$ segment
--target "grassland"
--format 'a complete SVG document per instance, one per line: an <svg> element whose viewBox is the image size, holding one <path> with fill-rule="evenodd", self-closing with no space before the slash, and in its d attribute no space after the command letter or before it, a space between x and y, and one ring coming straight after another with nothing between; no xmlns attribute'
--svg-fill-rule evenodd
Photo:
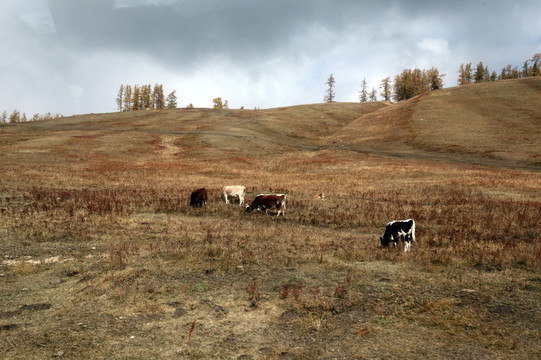
<svg viewBox="0 0 541 360"><path fill-rule="evenodd" d="M87 115L0 127L0 353L4 359L84 358L249 359L379 359L383 358L480 359L521 359L541 357L541 106L541 80L533 78L440 90L402 103L318 104L263 110L185 109ZM259 192L284 192L288 197L286 216L278 218L256 213L243 216L241 206L221 204L218 190L229 183L248 186L248 201ZM378 240L388 220L413 217L417 223L417 240L410 253L380 247ZM202 185L210 191L209 207L195 210L188 206L189 192ZM325 192L326 200L312 200L313 194Z"/></svg>

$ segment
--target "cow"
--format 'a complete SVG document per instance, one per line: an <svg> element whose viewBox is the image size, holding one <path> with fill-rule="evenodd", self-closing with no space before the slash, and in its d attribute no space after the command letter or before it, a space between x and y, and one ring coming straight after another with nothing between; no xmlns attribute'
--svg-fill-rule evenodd
<svg viewBox="0 0 541 360"><path fill-rule="evenodd" d="M322 193L318 194L317 194L313 196L313 199L316 200L326 199L326 196Z"/></svg>
<svg viewBox="0 0 541 360"><path fill-rule="evenodd" d="M244 201L246 190L245 186L224 186L221 191L221 197L223 201L227 204L229 204L231 198L237 198L239 201L239 205L243 205Z"/></svg>
<svg viewBox="0 0 541 360"><path fill-rule="evenodd" d="M408 219L406 220L398 220L389 222L386 226L385 232L383 236L384 237L380 237L381 246L388 247L392 241L394 247L397 247L400 237L402 237L404 244L404 253L410 250L411 245L415 240L415 221L412 219Z"/></svg>
<svg viewBox="0 0 541 360"><path fill-rule="evenodd" d="M199 207L206 206L207 204L207 197L208 199L207 190L204 188L194 190L191 194L190 201L190 206L195 207Z"/></svg>
<svg viewBox="0 0 541 360"><path fill-rule="evenodd" d="M268 212L268 210L277 210L277 217L281 214L285 217L286 203L286 195L282 194L258 194L254 199L251 204L246 206L245 214L255 210L265 211L266 215Z"/></svg>

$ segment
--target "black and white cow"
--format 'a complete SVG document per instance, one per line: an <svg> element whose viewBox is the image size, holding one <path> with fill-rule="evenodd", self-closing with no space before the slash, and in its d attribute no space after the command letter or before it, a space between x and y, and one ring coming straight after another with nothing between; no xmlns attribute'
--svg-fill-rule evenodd
<svg viewBox="0 0 541 360"><path fill-rule="evenodd" d="M404 253L410 250L412 242L416 241L415 240L415 221L412 219L405 220L397 220L389 222L386 226L385 232L383 236L379 238L382 246L388 247L392 241L394 247L397 247L400 237L402 237L404 244Z"/></svg>
<svg viewBox="0 0 541 360"><path fill-rule="evenodd" d="M268 210L277 210L277 215L278 217L281 213L284 217L286 208L286 195L282 194L258 194L254 199L251 204L246 206L245 213L248 213L254 210L258 210L263 211L267 214Z"/></svg>

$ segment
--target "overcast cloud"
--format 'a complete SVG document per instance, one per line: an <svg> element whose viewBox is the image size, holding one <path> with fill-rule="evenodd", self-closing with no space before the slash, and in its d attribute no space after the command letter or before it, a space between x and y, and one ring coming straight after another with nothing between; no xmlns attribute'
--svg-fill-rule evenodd
<svg viewBox="0 0 541 360"><path fill-rule="evenodd" d="M264 108L322 102L326 80L331 72L336 77L336 101L357 101L363 78L379 91L380 79L398 74L405 68L428 68L433 66L446 74L445 87L456 86L458 67L463 63L483 61L491 71L499 72L508 64L521 67L524 60L541 51L541 2L537 0L445 1L423 0L412 1L388 0L374 1L352 0L5 0L0 2L0 35L3 43L0 49L0 111L16 109L29 114L50 112L67 115L116 111L115 98L121 84L163 84L166 92L177 90L179 108L191 103L197 107L211 107L213 98L218 96L228 100L231 108Z"/></svg>

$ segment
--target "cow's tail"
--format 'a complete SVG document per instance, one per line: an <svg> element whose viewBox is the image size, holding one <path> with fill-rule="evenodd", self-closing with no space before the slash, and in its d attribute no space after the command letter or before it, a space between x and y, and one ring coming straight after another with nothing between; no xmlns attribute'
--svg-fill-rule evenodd
<svg viewBox="0 0 541 360"><path fill-rule="evenodd" d="M415 222L412 218L411 221L412 221L411 236L412 242L415 242L416 241L415 234Z"/></svg>

